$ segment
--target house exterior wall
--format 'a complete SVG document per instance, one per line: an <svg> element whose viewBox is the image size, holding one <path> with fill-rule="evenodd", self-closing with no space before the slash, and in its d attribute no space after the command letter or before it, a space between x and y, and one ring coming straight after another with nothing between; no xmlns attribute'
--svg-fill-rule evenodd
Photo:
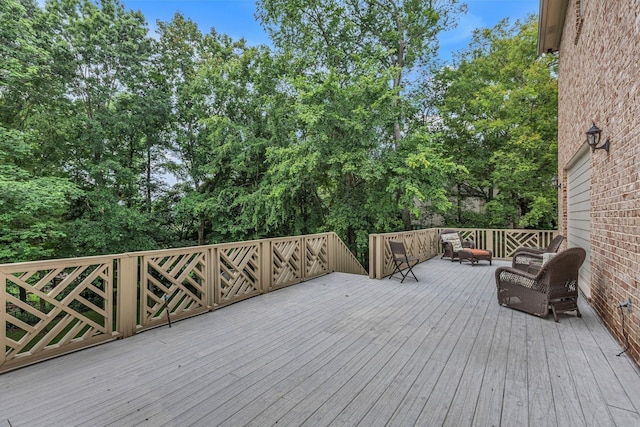
<svg viewBox="0 0 640 427"><path fill-rule="evenodd" d="M640 364L640 0L569 0L559 52L559 95L558 144L559 175L566 184L566 168L586 142L586 132L594 122L602 131L602 143L609 137L611 141L610 153L599 149L591 154L591 304L622 345L627 346L622 333L622 318L619 304L629 298L633 304L631 313L625 310L625 326L631 346L629 353ZM559 192L559 231L567 235L567 202L566 185Z"/></svg>

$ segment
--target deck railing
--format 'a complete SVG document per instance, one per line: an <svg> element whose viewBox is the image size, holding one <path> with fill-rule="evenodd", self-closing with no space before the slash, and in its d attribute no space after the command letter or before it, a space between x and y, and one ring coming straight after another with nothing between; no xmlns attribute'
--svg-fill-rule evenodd
<svg viewBox="0 0 640 427"><path fill-rule="evenodd" d="M0 353L0 373L5 371L118 338L126 338L140 331L205 312L266 292L294 284L335 271L358 274L368 274L335 233L320 234L194 247L103 256L43 261L0 265L0 323L3 327L0 336L0 345L6 350Z"/></svg>
<svg viewBox="0 0 640 427"><path fill-rule="evenodd" d="M380 279L390 274L393 270L393 264L391 252L387 242L391 240L402 241L410 255L418 257L422 261L435 256L442 251L438 244L438 236L442 228L433 228L420 230L395 233L375 234L369 235L369 277ZM556 230L528 230L506 229L485 229L455 228L464 239L473 240L477 248L488 249L492 250L494 259L510 259L517 248L522 247L546 247L557 234Z"/></svg>
<svg viewBox="0 0 640 427"><path fill-rule="evenodd" d="M368 274L335 232L312 235L113 255L20 263L0 265L0 323L2 327L0 342L5 351L0 353L0 373L35 362L118 338L126 338L140 331L199 314L263 293L298 283L334 271L358 274ZM439 253L438 236L440 228L406 232L370 235L370 278L383 278L393 270L387 240L402 240L411 254L425 261ZM459 229L463 237L475 240L477 247L492 249L496 258L508 259L516 248L522 246L542 247L547 245L555 235L556 231Z"/></svg>

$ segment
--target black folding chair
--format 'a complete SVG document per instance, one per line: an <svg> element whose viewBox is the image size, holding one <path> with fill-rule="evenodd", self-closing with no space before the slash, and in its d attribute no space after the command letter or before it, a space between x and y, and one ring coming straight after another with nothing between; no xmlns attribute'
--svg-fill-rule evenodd
<svg viewBox="0 0 640 427"><path fill-rule="evenodd" d="M405 247L403 242L389 241L389 245L391 250L394 263L395 267L393 272L389 277L390 280L395 273L400 273L402 277L401 284L410 273L417 282L418 280L413 271L412 268L414 266L419 262L419 258L407 255ZM408 265L407 266L407 272L403 273L401 266L404 264Z"/></svg>

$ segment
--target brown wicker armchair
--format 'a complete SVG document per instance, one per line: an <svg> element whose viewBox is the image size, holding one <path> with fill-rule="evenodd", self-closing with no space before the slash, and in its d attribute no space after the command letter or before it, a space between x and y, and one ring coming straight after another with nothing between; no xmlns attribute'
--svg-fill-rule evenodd
<svg viewBox="0 0 640 427"><path fill-rule="evenodd" d="M578 295L578 273L586 255L585 249L576 247L562 251L545 264L541 266L538 272L534 274L510 267L501 267L496 270L497 295L499 304L542 317L547 316L550 307L555 321L558 322L557 313L576 310L578 317L582 317L577 305Z"/></svg>
<svg viewBox="0 0 640 427"><path fill-rule="evenodd" d="M557 235L546 248L522 247L518 248L514 253L512 260L512 267L525 271L537 271L537 270L543 262L543 253L556 253L559 249L564 239L563 235Z"/></svg>
<svg viewBox="0 0 640 427"><path fill-rule="evenodd" d="M458 231L449 229L443 229L439 235L439 244L441 245L443 252L441 259L445 257L450 257L452 262L454 261L459 257L458 253L461 249L466 248L475 249L475 243L470 240L463 240Z"/></svg>

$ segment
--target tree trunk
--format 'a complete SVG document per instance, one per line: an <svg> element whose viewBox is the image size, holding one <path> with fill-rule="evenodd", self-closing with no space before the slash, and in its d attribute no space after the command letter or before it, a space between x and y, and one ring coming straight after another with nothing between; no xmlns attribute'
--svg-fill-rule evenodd
<svg viewBox="0 0 640 427"><path fill-rule="evenodd" d="M205 243L205 219L202 217L199 218L198 233L198 245L204 245Z"/></svg>
<svg viewBox="0 0 640 427"><path fill-rule="evenodd" d="M146 182L146 198L147 212L151 214L151 156L151 149L149 146L147 149Z"/></svg>

